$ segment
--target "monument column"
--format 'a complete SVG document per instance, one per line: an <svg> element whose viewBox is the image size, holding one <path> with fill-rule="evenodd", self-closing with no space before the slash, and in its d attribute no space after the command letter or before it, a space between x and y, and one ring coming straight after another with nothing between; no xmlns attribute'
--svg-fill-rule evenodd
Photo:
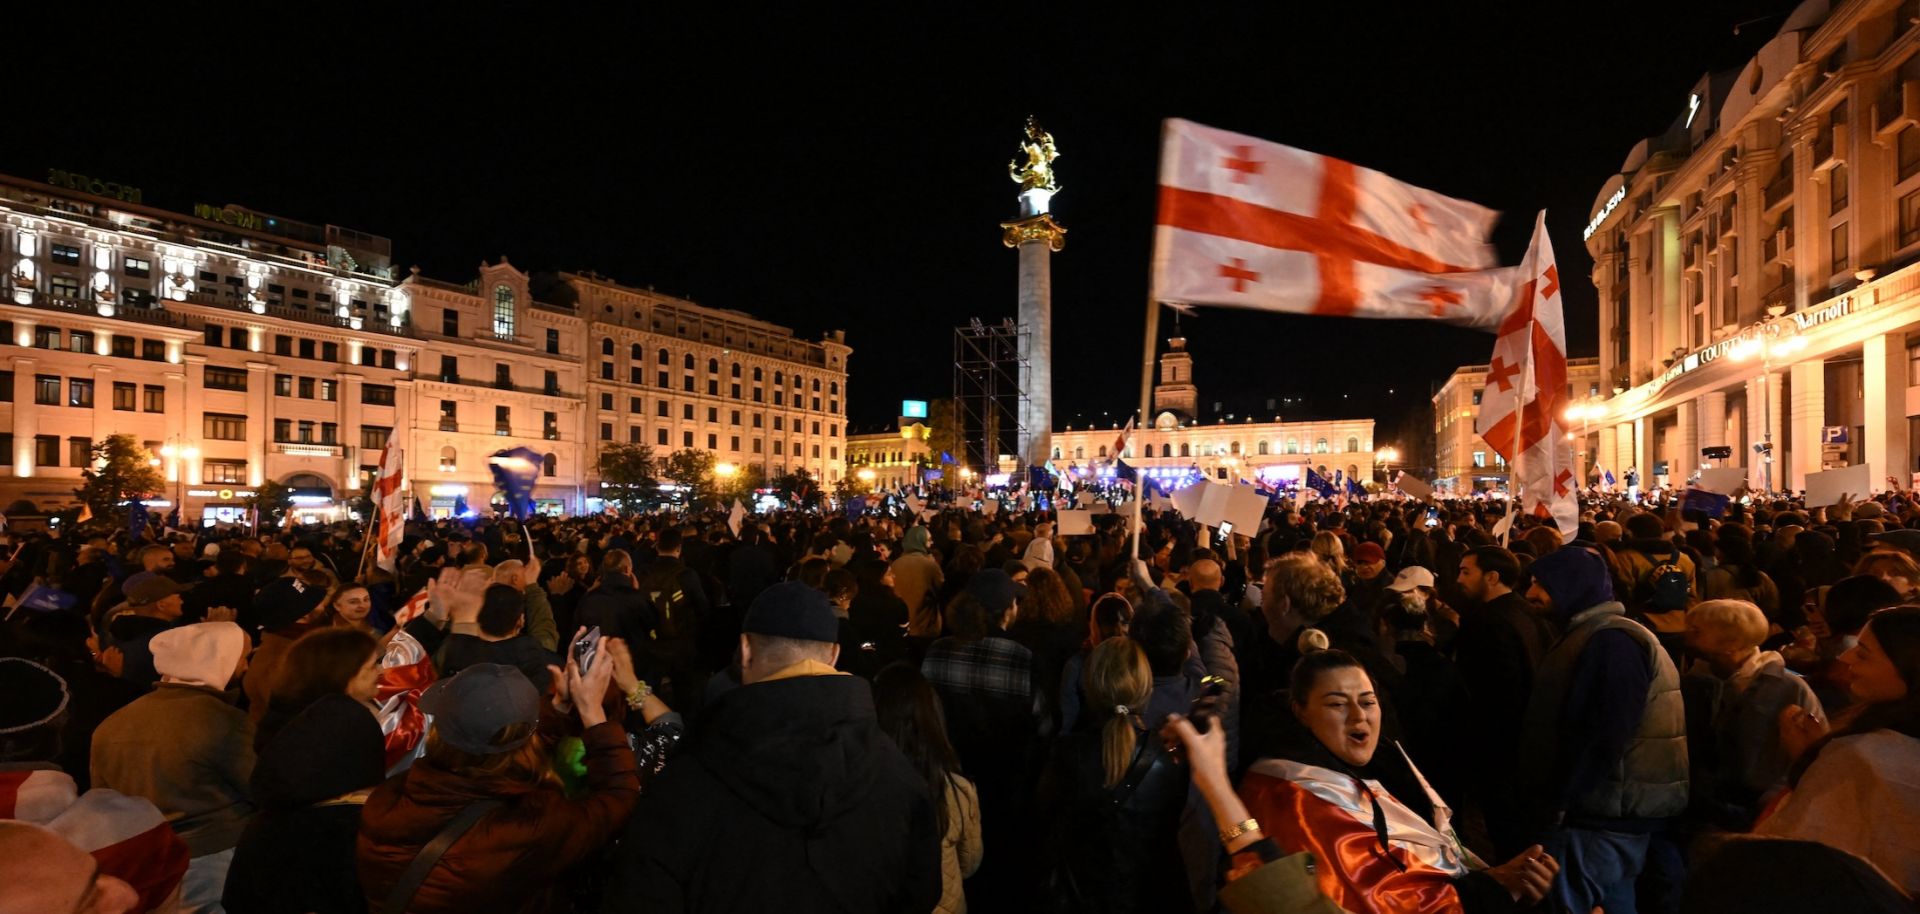
<svg viewBox="0 0 1920 914"><path fill-rule="evenodd" d="M1026 337L1025 360L1019 379L1026 399L1021 412L1018 448L1020 457L1026 466L1044 465L1051 455L1052 397L1050 255L1063 249L1066 230L1051 218L1050 198L1060 190L1050 163L1059 155L1052 137L1029 116L1022 148L1027 160L1023 166L1017 159L1009 163L1010 178L1021 186L1019 220L1002 224L1004 245L1019 251L1018 324Z"/></svg>

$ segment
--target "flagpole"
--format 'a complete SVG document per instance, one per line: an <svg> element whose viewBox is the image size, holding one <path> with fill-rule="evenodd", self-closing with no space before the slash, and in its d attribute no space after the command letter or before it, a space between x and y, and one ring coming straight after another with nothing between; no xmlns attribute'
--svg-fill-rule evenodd
<svg viewBox="0 0 1920 914"><path fill-rule="evenodd" d="M1502 548L1507 546L1517 522L1520 507L1523 503L1520 498L1520 489L1523 431L1527 404L1526 392L1533 377L1532 370L1533 354L1532 339L1536 321L1533 309L1529 307L1529 318L1523 343L1523 355L1519 394L1516 402L1515 411L1513 459L1509 463L1510 482L1509 521L1502 533ZM1531 249L1524 262L1529 272L1535 268ZM1521 288L1531 296L1531 283L1523 281Z"/></svg>
<svg viewBox="0 0 1920 914"><path fill-rule="evenodd" d="M1137 431L1146 427L1149 422L1160 309L1160 304L1150 292L1147 303L1141 372L1141 384ZM1134 486L1135 506L1130 523L1130 537L1132 544L1132 559L1139 556L1147 481L1136 472ZM1115 458L1124 459L1124 452Z"/></svg>

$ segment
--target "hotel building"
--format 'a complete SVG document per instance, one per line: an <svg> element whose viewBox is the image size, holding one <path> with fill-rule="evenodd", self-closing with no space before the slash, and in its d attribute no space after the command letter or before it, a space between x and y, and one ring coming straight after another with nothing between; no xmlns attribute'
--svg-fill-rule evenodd
<svg viewBox="0 0 1920 914"><path fill-rule="evenodd" d="M0 451L10 458L0 481L0 503L26 499L46 511L72 504L94 441L125 432L148 445L168 481L156 508L179 502L188 521L237 520L247 497L269 480L292 487L300 520L332 520L368 485L390 436L405 450L410 494L439 515L463 499L478 508L492 499L489 454L523 444L543 455L537 505L550 513L596 510L598 450L610 442L648 442L659 456L682 447L714 451L719 461L759 465L771 475L803 467L829 482L840 477L849 348L838 330L817 343L799 339L787 328L589 275L529 276L502 258L462 284L397 273L389 240L337 226L309 224L237 206L194 205L191 215L146 206L139 189L55 171L45 183L0 175L0 345L8 346L0 378Z"/></svg>
<svg viewBox="0 0 1920 914"><path fill-rule="evenodd" d="M1869 464L1876 491L1889 476L1907 486L1920 450L1920 345L1920 2L1803 2L1752 59L1736 70L1705 75L1677 97L1671 129L1633 145L1617 173L1600 186L1586 233L1599 299L1601 388L1608 398L1592 419L1590 447L1610 469L1638 466L1648 483L1683 477L1702 464L1702 448L1730 447L1752 485L1801 490L1809 474L1840 465Z"/></svg>
<svg viewBox="0 0 1920 914"><path fill-rule="evenodd" d="M1434 487L1441 492L1465 494L1502 485L1507 481L1505 461L1475 431L1489 365L1469 365L1455 370L1434 394L1435 474ZM1577 446L1583 434L1581 423L1588 405L1601 399L1599 361L1594 358L1569 358L1567 402L1575 404L1577 415L1570 424ZM1576 473L1584 480L1593 464L1593 454L1585 447L1574 447Z"/></svg>

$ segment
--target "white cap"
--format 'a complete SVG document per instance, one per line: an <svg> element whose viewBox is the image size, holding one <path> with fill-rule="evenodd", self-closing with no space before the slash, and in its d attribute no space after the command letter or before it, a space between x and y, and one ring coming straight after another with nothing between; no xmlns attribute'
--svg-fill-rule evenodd
<svg viewBox="0 0 1920 914"><path fill-rule="evenodd" d="M1392 583L1388 585L1388 589L1400 592L1409 592L1420 587L1436 589L1436 580L1432 572L1423 567L1414 566L1401 570Z"/></svg>

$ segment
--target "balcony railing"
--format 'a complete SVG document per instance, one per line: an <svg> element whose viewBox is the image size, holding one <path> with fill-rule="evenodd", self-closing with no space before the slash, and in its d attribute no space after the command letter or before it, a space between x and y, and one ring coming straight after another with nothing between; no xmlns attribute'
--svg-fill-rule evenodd
<svg viewBox="0 0 1920 914"><path fill-rule="evenodd" d="M99 308L102 303L68 298L35 291L32 295L29 307L72 314L100 317ZM179 326L179 319L163 309L112 303L114 308L113 317L126 320L162 326ZM10 304L16 304L10 295L5 301Z"/></svg>
<svg viewBox="0 0 1920 914"><path fill-rule="evenodd" d="M459 424L457 419L443 417L439 421L438 427L440 431L451 432L459 432Z"/></svg>
<svg viewBox="0 0 1920 914"><path fill-rule="evenodd" d="M1776 180L1765 188L1764 195L1764 202L1767 209L1771 210L1790 200L1793 190L1793 183L1792 176L1788 174Z"/></svg>

